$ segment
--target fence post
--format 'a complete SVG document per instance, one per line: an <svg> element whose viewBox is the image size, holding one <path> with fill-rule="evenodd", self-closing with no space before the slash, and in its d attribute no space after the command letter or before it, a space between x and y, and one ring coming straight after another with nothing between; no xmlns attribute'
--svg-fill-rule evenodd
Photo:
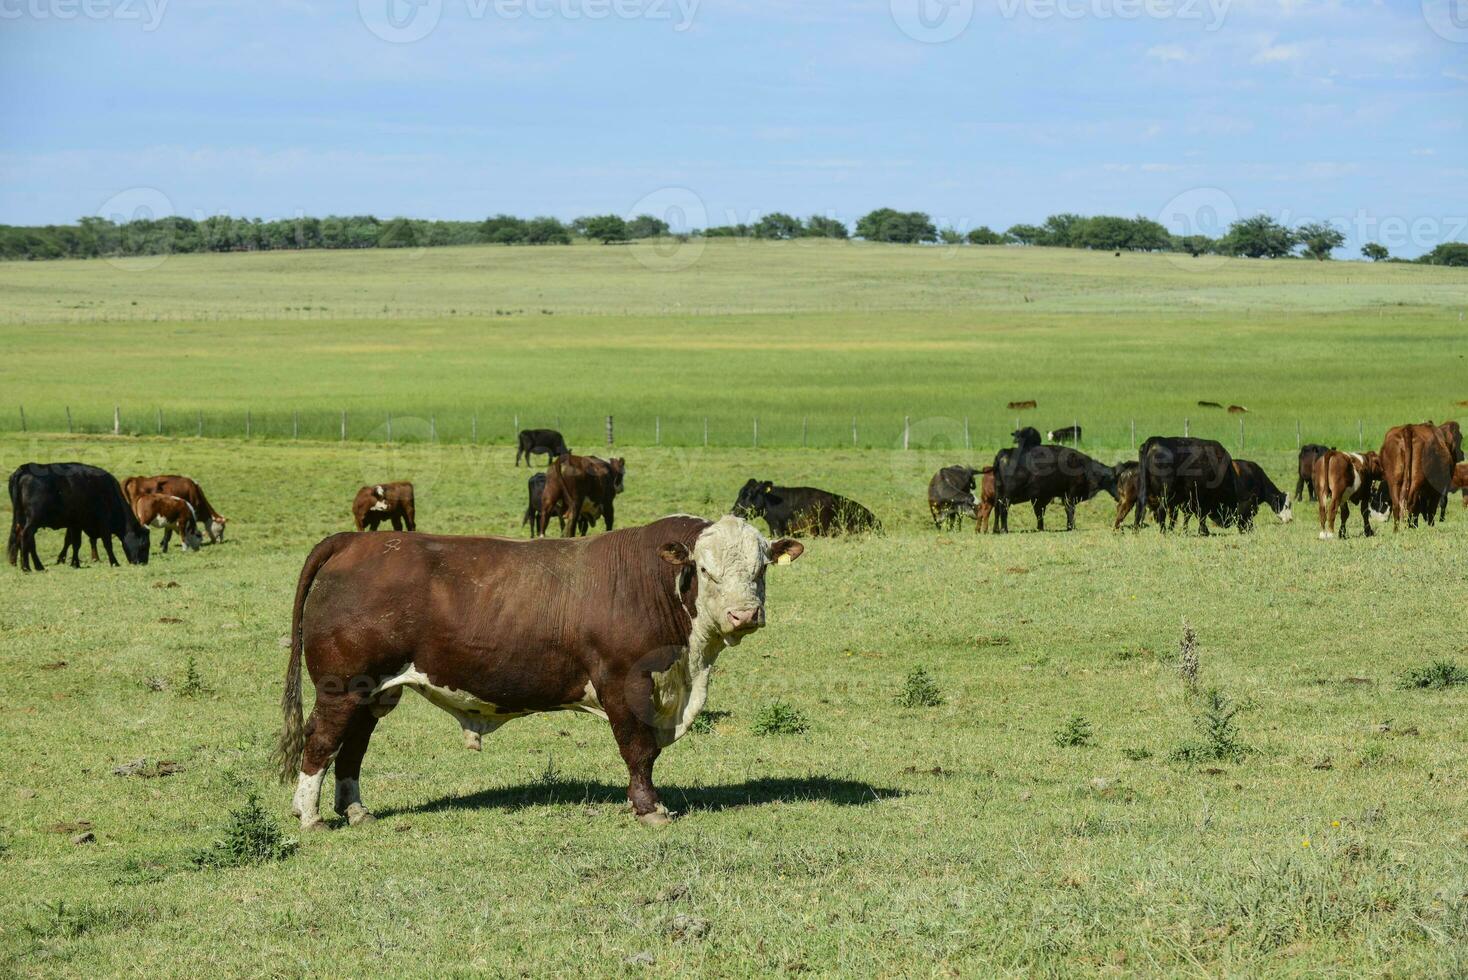
<svg viewBox="0 0 1468 980"><path fill-rule="evenodd" d="M1081 427L1079 426L1078 419L1073 418L1073 431L1075 435L1075 442L1077 446L1082 446Z"/></svg>
<svg viewBox="0 0 1468 980"><path fill-rule="evenodd" d="M27 427L26 418L23 406L22 404L19 409L22 434L27 431Z"/></svg>
<svg viewBox="0 0 1468 980"><path fill-rule="evenodd" d="M971 450L971 445L969 423L969 418L966 416L964 420L964 441L966 451Z"/></svg>
<svg viewBox="0 0 1468 980"><path fill-rule="evenodd" d="M72 418L69 406L66 407L67 429L68 434L72 434L73 430Z"/></svg>
<svg viewBox="0 0 1468 980"><path fill-rule="evenodd" d="M293 411L292 438L293 440L298 439L299 426L298 421L298 411Z"/></svg>
<svg viewBox="0 0 1468 980"><path fill-rule="evenodd" d="M477 411L471 415L471 444L477 444Z"/></svg>
<svg viewBox="0 0 1468 980"><path fill-rule="evenodd" d="M853 447L858 446L858 435L857 418L853 415L852 422L852 437Z"/></svg>
<svg viewBox="0 0 1468 980"><path fill-rule="evenodd" d="M518 433L519 429L518 413L517 412L513 414L513 427L515 432Z"/></svg>
<svg viewBox="0 0 1468 980"><path fill-rule="evenodd" d="M614 420L613 415L606 415L606 441L608 448L614 444Z"/></svg>
<svg viewBox="0 0 1468 980"><path fill-rule="evenodd" d="M802 448L807 448L808 442L808 418L803 415L802 422Z"/></svg>
<svg viewBox="0 0 1468 980"><path fill-rule="evenodd" d="M655 446L660 446L660 415L655 415Z"/></svg>
<svg viewBox="0 0 1468 980"><path fill-rule="evenodd" d="M1364 449L1364 424L1362 420L1358 418L1358 450Z"/></svg>
<svg viewBox="0 0 1468 980"><path fill-rule="evenodd" d="M1301 448L1302 443L1301 438L1301 424L1299 420L1296 421L1296 431L1297 451Z"/></svg>
<svg viewBox="0 0 1468 980"><path fill-rule="evenodd" d="M202 410L196 410L196 437L203 438L203 427Z"/></svg>
<svg viewBox="0 0 1468 980"><path fill-rule="evenodd" d="M1187 418L1185 418L1184 423L1184 436L1189 438L1190 434L1190 420Z"/></svg>
<svg viewBox="0 0 1468 980"><path fill-rule="evenodd" d="M387 439L389 443L393 443L392 430L392 420L390 412L386 416L386 429Z"/></svg>
<svg viewBox="0 0 1468 980"><path fill-rule="evenodd" d="M161 435L163 426L162 421L161 407L156 408L156 425L155 423L156 434Z"/></svg>
<svg viewBox="0 0 1468 980"><path fill-rule="evenodd" d="M436 426L436 415L433 413L430 414L430 442L435 443L437 442Z"/></svg>
<svg viewBox="0 0 1468 980"><path fill-rule="evenodd" d="M113 434L118 436L120 433L120 407L115 404L114 409Z"/></svg>
<svg viewBox="0 0 1468 980"><path fill-rule="evenodd" d="M251 435L252 421L250 409L247 409L245 419L245 434L247 439L249 439Z"/></svg>
<svg viewBox="0 0 1468 980"><path fill-rule="evenodd" d="M758 448L758 440L759 428L757 415L753 421L753 447Z"/></svg>
<svg viewBox="0 0 1468 980"><path fill-rule="evenodd" d="M706 449L708 446L708 420L707 416L703 416L703 444Z"/></svg>
<svg viewBox="0 0 1468 980"><path fill-rule="evenodd" d="M347 414L345 410L342 410L340 414L340 438L342 442L346 441L347 435Z"/></svg>
<svg viewBox="0 0 1468 980"><path fill-rule="evenodd" d="M904 415L903 444L902 448L905 452L909 449L910 435L910 417Z"/></svg>
<svg viewBox="0 0 1468 980"><path fill-rule="evenodd" d="M1137 447L1136 445L1135 428L1135 421L1133 418L1130 422L1131 446L1132 451L1135 452Z"/></svg>

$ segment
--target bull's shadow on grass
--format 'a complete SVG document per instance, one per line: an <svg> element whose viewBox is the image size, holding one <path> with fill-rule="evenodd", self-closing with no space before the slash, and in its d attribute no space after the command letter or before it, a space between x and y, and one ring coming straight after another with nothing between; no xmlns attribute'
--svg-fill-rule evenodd
<svg viewBox="0 0 1468 980"><path fill-rule="evenodd" d="M845 806L858 806L906 795L901 789L879 787L859 781L815 776L802 778L772 777L719 786L684 787L676 784L658 784L658 790L663 802L673 810L688 812L714 812L780 803L821 802ZM492 788L461 796L443 796L420 805L379 810L376 815L384 817L402 814L478 809L516 810L534 806L578 804L626 804L627 786L603 782L551 779Z"/></svg>

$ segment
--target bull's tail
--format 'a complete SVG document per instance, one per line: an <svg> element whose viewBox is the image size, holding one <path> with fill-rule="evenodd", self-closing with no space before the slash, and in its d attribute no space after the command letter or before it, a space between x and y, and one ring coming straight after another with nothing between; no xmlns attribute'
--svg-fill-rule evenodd
<svg viewBox="0 0 1468 980"><path fill-rule="evenodd" d="M10 475L8 484L9 494L12 510L12 519L6 547L7 560L10 565L15 565L19 554L21 525L20 526L19 469Z"/></svg>
<svg viewBox="0 0 1468 980"><path fill-rule="evenodd" d="M1398 519L1404 517L1411 523L1414 517L1417 503L1415 494L1409 495L1413 485L1414 453L1414 440L1410 429L1403 434L1403 462L1395 495L1400 503L1394 503L1394 526ZM1401 513L1395 513L1399 509Z"/></svg>
<svg viewBox="0 0 1468 980"><path fill-rule="evenodd" d="M304 648L302 625L304 603L318 572L350 535L338 534L323 540L312 550L301 571L293 605L289 659L281 705L283 723L275 754L281 782L288 782L295 778L299 770L305 744L305 733L301 695L302 682L301 671Z"/></svg>

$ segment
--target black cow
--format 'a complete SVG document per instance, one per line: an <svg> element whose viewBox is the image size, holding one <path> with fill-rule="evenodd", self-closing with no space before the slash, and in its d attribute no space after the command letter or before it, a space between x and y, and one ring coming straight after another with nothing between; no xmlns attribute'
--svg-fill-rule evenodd
<svg viewBox="0 0 1468 980"><path fill-rule="evenodd" d="M974 494L977 470L967 466L956 465L942 468L931 478L928 490L930 513L936 528L941 530L945 521L950 530L962 522L963 515L975 515L977 503Z"/></svg>
<svg viewBox="0 0 1468 980"><path fill-rule="evenodd" d="M1032 502L1038 530L1044 531L1044 511L1052 501L1061 500L1065 508L1067 521L1066 530L1074 530L1075 506L1103 491L1118 499L1116 470L1076 450L1063 446L1041 445L1038 431L1029 426L1012 433L1017 447L1000 451L994 460L995 498L995 533L1008 532L1008 509L1013 503Z"/></svg>
<svg viewBox="0 0 1468 980"><path fill-rule="evenodd" d="M1246 507L1245 519L1251 522L1260 503L1269 507L1278 517L1281 523L1290 523L1293 518L1290 496L1278 488L1259 464L1249 460L1235 459L1233 464L1241 493L1252 503Z"/></svg>
<svg viewBox="0 0 1468 980"><path fill-rule="evenodd" d="M515 465L519 467L522 457L528 465L534 465L531 458L533 453L543 453L547 455L548 461L570 453L562 436L558 431L550 429L528 429L518 432Z"/></svg>
<svg viewBox="0 0 1468 980"><path fill-rule="evenodd" d="M734 515L747 520L763 516L774 534L781 536L809 534L817 536L827 536L881 529L881 524L869 510L857 502L833 493L809 487L779 487L769 482L750 479L742 488L731 511Z"/></svg>
<svg viewBox="0 0 1468 980"><path fill-rule="evenodd" d="M20 466L8 479L13 514L6 555L12 566L20 556L22 571L43 570L36 548L35 533L40 528L65 529L68 542L79 545L81 534L102 539L111 565L118 565L110 537L120 537L129 564L147 564L150 536L131 510L116 479L103 469L80 463L39 464L29 463ZM73 548L72 567L79 567L78 547Z"/></svg>
<svg viewBox="0 0 1468 980"><path fill-rule="evenodd" d="M1068 443L1079 444L1082 438L1082 426L1075 425L1051 431L1047 434L1047 438L1051 443L1064 444Z"/></svg>
<svg viewBox="0 0 1468 980"><path fill-rule="evenodd" d="M1134 525L1139 528L1148 509L1166 514L1167 520L1158 520L1160 530L1165 534L1174 524L1179 511L1198 518L1200 535L1209 535L1207 522L1210 518L1220 525L1236 523L1241 532L1250 529L1252 513L1258 504L1241 485L1230 454L1221 444L1213 440L1156 436L1146 439L1139 451L1138 503Z"/></svg>
<svg viewBox="0 0 1468 980"><path fill-rule="evenodd" d="M1329 452L1335 448L1319 444L1305 444L1299 449L1297 483L1294 494L1294 500L1299 501L1302 497L1302 492L1308 492L1310 501L1316 501L1316 496L1313 477L1315 460Z"/></svg>

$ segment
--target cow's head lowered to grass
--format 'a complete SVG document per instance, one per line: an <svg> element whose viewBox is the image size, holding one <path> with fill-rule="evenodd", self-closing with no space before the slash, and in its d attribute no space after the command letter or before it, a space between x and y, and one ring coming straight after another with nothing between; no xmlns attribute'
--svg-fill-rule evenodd
<svg viewBox="0 0 1468 980"><path fill-rule="evenodd" d="M681 569L679 581L680 591L685 592L696 583L696 620L715 628L728 645L734 645L744 636L765 624L765 570L771 564L786 564L800 557L805 548L792 538L769 542L749 523L737 517L726 516L705 528L690 548L672 541L659 550L663 560Z"/></svg>

